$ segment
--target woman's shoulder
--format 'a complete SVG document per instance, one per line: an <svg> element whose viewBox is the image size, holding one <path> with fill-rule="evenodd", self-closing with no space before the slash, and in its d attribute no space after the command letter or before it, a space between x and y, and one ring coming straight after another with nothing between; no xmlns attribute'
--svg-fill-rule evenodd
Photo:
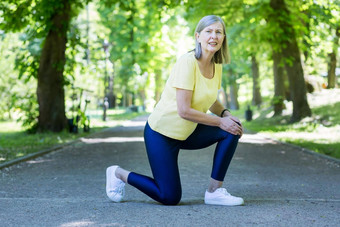
<svg viewBox="0 0 340 227"><path fill-rule="evenodd" d="M194 51L190 51L182 55L178 58L177 62L187 62L185 63L191 62L195 62L195 60L196 60L194 55Z"/></svg>

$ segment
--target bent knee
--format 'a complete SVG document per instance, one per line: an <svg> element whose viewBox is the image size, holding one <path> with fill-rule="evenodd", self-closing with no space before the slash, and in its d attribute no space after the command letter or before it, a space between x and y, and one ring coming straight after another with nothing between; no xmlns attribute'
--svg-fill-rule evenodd
<svg viewBox="0 0 340 227"><path fill-rule="evenodd" d="M171 194L162 196L162 198L160 198L160 202L164 205L176 205L180 202L181 198L181 193L176 193L178 194Z"/></svg>
<svg viewBox="0 0 340 227"><path fill-rule="evenodd" d="M230 133L226 131L223 131L223 140L230 140L228 141L238 142L240 138L240 137L239 135L235 135Z"/></svg>
<svg viewBox="0 0 340 227"><path fill-rule="evenodd" d="M232 138L232 140L236 141L237 143L240 138L240 135L237 135L231 134Z"/></svg>

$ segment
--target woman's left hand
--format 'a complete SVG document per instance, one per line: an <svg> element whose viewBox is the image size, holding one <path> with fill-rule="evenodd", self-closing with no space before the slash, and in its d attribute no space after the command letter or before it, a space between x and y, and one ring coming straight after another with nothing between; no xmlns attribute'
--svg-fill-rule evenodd
<svg viewBox="0 0 340 227"><path fill-rule="evenodd" d="M243 134L243 127L239 119L238 118L231 115L226 116L228 117L224 117L221 119L221 123L220 128L230 133L235 135L239 135L241 138Z"/></svg>

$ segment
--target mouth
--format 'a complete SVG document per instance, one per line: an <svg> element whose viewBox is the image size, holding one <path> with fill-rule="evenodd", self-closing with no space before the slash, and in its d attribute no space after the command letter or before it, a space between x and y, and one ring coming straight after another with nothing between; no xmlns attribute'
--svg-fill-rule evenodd
<svg viewBox="0 0 340 227"><path fill-rule="evenodd" d="M212 46L216 46L217 44L217 42L209 42L208 44Z"/></svg>

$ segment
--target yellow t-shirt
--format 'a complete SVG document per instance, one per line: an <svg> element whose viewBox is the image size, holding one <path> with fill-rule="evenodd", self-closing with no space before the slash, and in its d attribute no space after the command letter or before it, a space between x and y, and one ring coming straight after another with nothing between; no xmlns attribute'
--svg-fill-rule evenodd
<svg viewBox="0 0 340 227"><path fill-rule="evenodd" d="M176 88L184 89L193 91L191 105L192 108L205 113L208 111L211 106L216 100L218 91L221 86L222 70L222 64L215 64L215 73L212 79L205 78L201 73L193 51L182 55L175 64L166 83L165 87L160 100L157 104L153 112L149 117L148 122L152 129L168 137L179 140L183 140L187 139L197 126L197 123L183 119L179 116L177 111Z"/></svg>

